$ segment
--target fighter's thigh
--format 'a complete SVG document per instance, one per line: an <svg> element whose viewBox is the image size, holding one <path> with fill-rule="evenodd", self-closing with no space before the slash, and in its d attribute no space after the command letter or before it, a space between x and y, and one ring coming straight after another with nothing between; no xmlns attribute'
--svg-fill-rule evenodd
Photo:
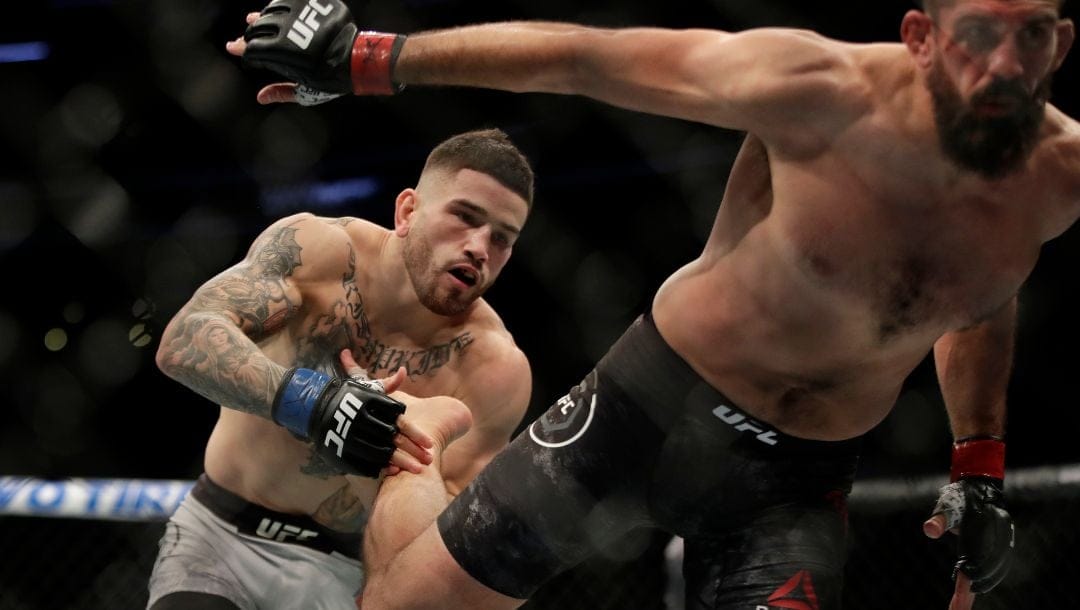
<svg viewBox="0 0 1080 610"><path fill-rule="evenodd" d="M769 510L737 530L718 538L687 540L685 544L686 609L691 610L774 610L784 608L797 608L809 610L834 610L840 607L843 572L846 548L846 524L844 514L826 503L806 506L790 505Z"/></svg>
<svg viewBox="0 0 1080 610"><path fill-rule="evenodd" d="M151 606L150 610L239 610L239 606L220 596L202 593L184 591L169 594L163 597Z"/></svg>
<svg viewBox="0 0 1080 610"><path fill-rule="evenodd" d="M658 451L658 440L644 441L638 425L652 426L606 393L603 383L592 374L536 421L494 459L439 518L438 525L443 541L456 561L478 581L513 598L526 599L543 582L619 538L645 520L646 455Z"/></svg>
<svg viewBox="0 0 1080 610"><path fill-rule="evenodd" d="M525 600L512 598L492 589L477 580L462 568L446 548L436 524L432 525L397 555L387 570L372 573L362 596L360 607L428 609L465 609L482 608L492 610L508 610L520 606ZM492 548L489 552L497 553L498 549Z"/></svg>
<svg viewBox="0 0 1080 610"><path fill-rule="evenodd" d="M159 551L149 580L150 606L157 608L157 602L170 594L180 592L193 592L225 599L239 607L250 607L240 585L230 568L228 559L222 556L199 529L190 525L170 521L159 543Z"/></svg>

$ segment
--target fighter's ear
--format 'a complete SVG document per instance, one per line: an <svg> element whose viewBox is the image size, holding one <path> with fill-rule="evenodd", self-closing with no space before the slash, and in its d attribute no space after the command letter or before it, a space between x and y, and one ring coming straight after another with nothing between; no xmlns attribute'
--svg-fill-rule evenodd
<svg viewBox="0 0 1080 610"><path fill-rule="evenodd" d="M933 22L929 15L921 11L912 9L908 11L902 19L900 31L901 39L906 46L919 67L927 69L932 61L932 38Z"/></svg>
<svg viewBox="0 0 1080 610"><path fill-rule="evenodd" d="M413 189L409 188L402 191L397 197L395 201L395 214L394 218L395 226L395 234L399 237L404 237L408 234L417 205L417 192Z"/></svg>
<svg viewBox="0 0 1080 610"><path fill-rule="evenodd" d="M1074 22L1070 19L1063 19L1058 22L1056 27L1057 45L1053 67L1054 72L1060 67L1072 46L1075 39L1075 27Z"/></svg>

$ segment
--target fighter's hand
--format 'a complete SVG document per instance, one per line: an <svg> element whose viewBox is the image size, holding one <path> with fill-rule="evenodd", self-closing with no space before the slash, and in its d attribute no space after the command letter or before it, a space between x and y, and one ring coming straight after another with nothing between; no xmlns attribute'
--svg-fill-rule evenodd
<svg viewBox="0 0 1080 610"><path fill-rule="evenodd" d="M247 44L243 36L240 36L226 43L226 50L231 54L238 57L242 57L246 49ZM255 21L259 18L260 14L256 12L252 12L247 14L245 19L248 26L252 25Z"/></svg>
<svg viewBox="0 0 1080 610"><path fill-rule="evenodd" d="M391 71L406 37L398 35L358 31L348 7L340 0L273 0L262 12L246 16L248 25L243 37L226 43L227 52L242 57L246 65L271 70L291 81L275 83L262 89L256 97L260 103L294 102L304 105L319 104L349 93L360 95L391 95L404 87L392 80Z"/></svg>
<svg viewBox="0 0 1080 610"><path fill-rule="evenodd" d="M397 420L398 433L394 439L396 447L386 471L386 475L393 475L403 470L418 474L423 467L431 463L433 459L432 451L435 441L426 433L417 427L407 415L400 415ZM352 379L368 380L367 372L356 362L349 349L343 349L339 356L344 370ZM399 367L395 373L373 382L382 386L384 392L389 395L398 390L407 376L405 367ZM398 396L404 401L408 401L409 396Z"/></svg>
<svg viewBox="0 0 1080 610"><path fill-rule="evenodd" d="M259 104L265 105L279 103L295 103L306 106L317 105L344 95L324 92L305 85L301 85L293 82L278 82L263 87L257 94L256 99ZM226 50L231 54L242 58L248 45L243 36L226 43ZM249 26L259 18L260 13L250 13L245 17Z"/></svg>
<svg viewBox="0 0 1080 610"><path fill-rule="evenodd" d="M958 536L959 560L953 569L957 584L948 610L970 610L976 593L985 593L1001 582L1008 570L1014 541L1014 529L1012 519L1004 507L1002 481L991 477L980 476L962 478L943 487L932 516L923 525L924 534L935 540L950 531Z"/></svg>

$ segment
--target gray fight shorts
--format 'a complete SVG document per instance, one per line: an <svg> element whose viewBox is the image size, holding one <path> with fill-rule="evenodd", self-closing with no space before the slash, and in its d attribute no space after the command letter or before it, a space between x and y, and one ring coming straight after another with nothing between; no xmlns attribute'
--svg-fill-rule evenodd
<svg viewBox="0 0 1080 610"><path fill-rule="evenodd" d="M150 578L148 607L167 594L182 591L208 593L226 598L242 609L333 609L354 608L363 582L362 563L357 559L360 549L360 534L343 535L323 528L306 517L278 513L249 503L218 486L203 475L170 519L159 543L159 552Z"/></svg>

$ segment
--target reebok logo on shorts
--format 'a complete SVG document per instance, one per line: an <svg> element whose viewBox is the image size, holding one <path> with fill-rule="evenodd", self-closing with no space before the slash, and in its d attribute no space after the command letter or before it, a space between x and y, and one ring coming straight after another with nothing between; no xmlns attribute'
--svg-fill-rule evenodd
<svg viewBox="0 0 1080 610"><path fill-rule="evenodd" d="M591 372L582 383L572 389L569 394L561 398L529 427L529 434L533 441L544 447L555 448L566 446L576 441L585 433L592 421L596 406L596 372Z"/></svg>
<svg viewBox="0 0 1080 610"><path fill-rule="evenodd" d="M756 610L786 609L791 610L820 610L816 593L813 587L811 576L809 570L801 570L769 596L766 606L757 606Z"/></svg>

